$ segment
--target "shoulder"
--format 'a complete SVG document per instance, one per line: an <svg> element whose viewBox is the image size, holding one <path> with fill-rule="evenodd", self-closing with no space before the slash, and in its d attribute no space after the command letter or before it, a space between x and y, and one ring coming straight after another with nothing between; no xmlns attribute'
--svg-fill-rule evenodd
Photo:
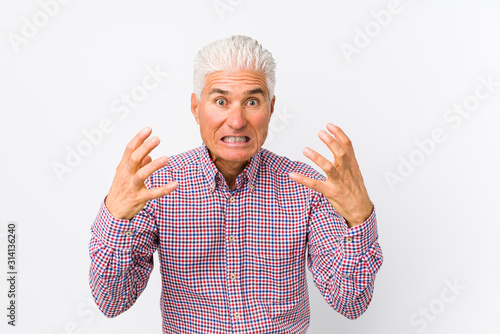
<svg viewBox="0 0 500 334"><path fill-rule="evenodd" d="M294 161L284 156L279 155L266 149L262 148L261 155L261 166L269 172L276 175L282 176L288 178L288 174L291 172L295 172L303 175L308 177L320 180L325 180L326 178L321 174L309 165L303 162L299 161Z"/></svg>
<svg viewBox="0 0 500 334"><path fill-rule="evenodd" d="M184 152L170 156L167 165L161 168L156 171L148 178L147 183L151 183L149 184L155 186L161 185L173 181L179 173L187 170L193 168L197 168L200 162L199 157L202 147L202 146Z"/></svg>
<svg viewBox="0 0 500 334"><path fill-rule="evenodd" d="M188 151L174 155L170 156L168 163L165 167L168 171L172 172L184 169L190 166L199 164L199 155L203 147L204 146L199 146L201 147L194 148Z"/></svg>

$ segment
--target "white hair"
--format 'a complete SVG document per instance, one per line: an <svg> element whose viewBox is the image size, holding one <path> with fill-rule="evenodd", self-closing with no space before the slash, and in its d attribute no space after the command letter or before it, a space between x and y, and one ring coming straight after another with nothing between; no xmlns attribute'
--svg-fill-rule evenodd
<svg viewBox="0 0 500 334"><path fill-rule="evenodd" d="M206 78L211 72L221 71L234 72L243 70L260 72L265 75L270 101L274 96L275 80L275 72L276 64L270 52L262 47L262 45L257 41L247 36L236 35L213 42L207 45L200 50L194 60L193 89L196 96L200 101L202 91L205 85Z"/></svg>

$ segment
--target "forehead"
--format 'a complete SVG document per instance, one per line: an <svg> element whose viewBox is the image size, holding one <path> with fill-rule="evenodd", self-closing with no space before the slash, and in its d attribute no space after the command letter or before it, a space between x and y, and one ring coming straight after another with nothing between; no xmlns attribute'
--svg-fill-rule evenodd
<svg viewBox="0 0 500 334"><path fill-rule="evenodd" d="M264 73L253 71L239 71L235 72L217 71L218 72L213 72L206 76L204 92L208 92L216 88L229 91L231 93L239 93L257 88L261 88L265 92L266 96L268 94L266 77Z"/></svg>

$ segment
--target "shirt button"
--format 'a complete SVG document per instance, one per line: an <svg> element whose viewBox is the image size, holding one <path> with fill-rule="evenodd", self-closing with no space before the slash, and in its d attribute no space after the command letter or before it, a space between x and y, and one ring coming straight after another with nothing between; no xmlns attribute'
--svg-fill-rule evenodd
<svg viewBox="0 0 500 334"><path fill-rule="evenodd" d="M344 274L342 275L344 278L348 278L350 276L348 274Z"/></svg>
<svg viewBox="0 0 500 334"><path fill-rule="evenodd" d="M215 190L215 187L214 186L210 186L210 190L213 191Z"/></svg>
<svg viewBox="0 0 500 334"><path fill-rule="evenodd" d="M233 235L230 235L228 238L230 242L234 242L235 238Z"/></svg>
<svg viewBox="0 0 500 334"><path fill-rule="evenodd" d="M239 312L235 312L234 314L234 318L237 319L241 318L240 317L240 313Z"/></svg>
<svg viewBox="0 0 500 334"><path fill-rule="evenodd" d="M127 231L123 234L126 234L124 235L128 237L131 236L133 233L133 231Z"/></svg>
<svg viewBox="0 0 500 334"><path fill-rule="evenodd" d="M231 196L229 200L231 201L229 202L234 202L235 200L234 196L233 196L232 197Z"/></svg>
<svg viewBox="0 0 500 334"><path fill-rule="evenodd" d="M252 190L255 188L254 185L250 185L249 187L251 191Z"/></svg>
<svg viewBox="0 0 500 334"><path fill-rule="evenodd" d="M352 238L349 237L344 240L348 243L351 243L352 242Z"/></svg>
<svg viewBox="0 0 500 334"><path fill-rule="evenodd" d="M230 277L231 280L233 280L237 277L236 276L235 274L231 274Z"/></svg>

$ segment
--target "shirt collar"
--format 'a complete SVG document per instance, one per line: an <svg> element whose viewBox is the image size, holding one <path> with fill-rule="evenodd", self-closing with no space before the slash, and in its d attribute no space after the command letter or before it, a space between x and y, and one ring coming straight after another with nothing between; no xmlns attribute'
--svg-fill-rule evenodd
<svg viewBox="0 0 500 334"><path fill-rule="evenodd" d="M200 167L202 172L205 176L209 186L212 191L216 188L218 182L222 181L223 177L213 162L210 156L208 149L204 143L200 148ZM250 161L236 180L236 190L246 184L252 191L255 187L256 179L260 164L262 152L262 148L260 148L258 152L252 157Z"/></svg>

